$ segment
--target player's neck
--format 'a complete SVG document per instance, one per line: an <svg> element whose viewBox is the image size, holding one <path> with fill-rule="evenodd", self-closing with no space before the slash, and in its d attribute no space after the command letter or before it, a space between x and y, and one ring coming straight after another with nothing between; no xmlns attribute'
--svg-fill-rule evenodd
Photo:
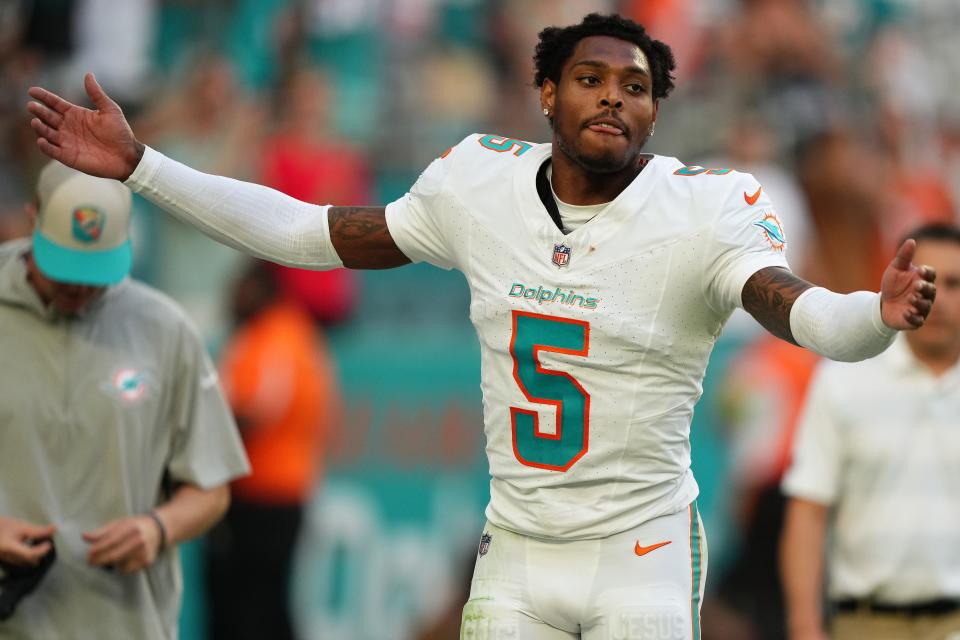
<svg viewBox="0 0 960 640"><path fill-rule="evenodd" d="M641 158L640 162L631 165L621 171L610 173L598 173L589 171L575 162L554 143L553 147L552 160L552 186L557 197L567 204L581 206L607 203L613 200L630 185L646 164L646 160Z"/></svg>

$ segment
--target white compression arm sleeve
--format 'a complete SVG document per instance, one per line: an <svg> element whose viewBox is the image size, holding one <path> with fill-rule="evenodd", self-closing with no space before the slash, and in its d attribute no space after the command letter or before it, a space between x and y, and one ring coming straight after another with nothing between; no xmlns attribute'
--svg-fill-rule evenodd
<svg viewBox="0 0 960 640"><path fill-rule="evenodd" d="M328 207L309 204L263 186L199 172L169 158L147 146L138 167L125 182L131 189L217 241L258 257L290 266L319 270L337 268L343 265L331 242L328 224Z"/></svg>
<svg viewBox="0 0 960 640"><path fill-rule="evenodd" d="M844 295L819 287L814 287L802 293L795 301L790 314L790 327L794 338L798 344L828 358L839 361L852 362L870 358L884 351L893 341L898 331L883 324L880 311L880 295L876 293L859 291Z"/></svg>

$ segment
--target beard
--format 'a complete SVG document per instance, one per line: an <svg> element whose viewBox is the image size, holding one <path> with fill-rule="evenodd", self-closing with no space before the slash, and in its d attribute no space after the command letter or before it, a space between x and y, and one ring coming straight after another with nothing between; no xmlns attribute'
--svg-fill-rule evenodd
<svg viewBox="0 0 960 640"><path fill-rule="evenodd" d="M613 174L623 171L629 167L637 165L644 144L635 149L629 149L621 155L608 148L599 152L589 153L584 151L576 143L570 144L555 126L554 133L559 150L576 164L588 173L601 174Z"/></svg>

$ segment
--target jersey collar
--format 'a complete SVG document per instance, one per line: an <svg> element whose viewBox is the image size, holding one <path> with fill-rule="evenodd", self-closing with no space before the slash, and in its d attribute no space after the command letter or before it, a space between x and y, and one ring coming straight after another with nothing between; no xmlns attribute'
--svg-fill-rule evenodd
<svg viewBox="0 0 960 640"><path fill-rule="evenodd" d="M545 173L551 157L552 145L547 143L535 146L521 157L522 167L515 173L514 185L519 211L529 229L537 236L547 235L558 239L574 241L579 234L585 235L602 226L612 233L616 233L618 219L633 215L645 202L652 191L664 164L664 157L651 154L643 154L648 160L647 164L631 183L594 218L568 234L563 233L560 215ZM624 201L630 201L630 207L617 206Z"/></svg>

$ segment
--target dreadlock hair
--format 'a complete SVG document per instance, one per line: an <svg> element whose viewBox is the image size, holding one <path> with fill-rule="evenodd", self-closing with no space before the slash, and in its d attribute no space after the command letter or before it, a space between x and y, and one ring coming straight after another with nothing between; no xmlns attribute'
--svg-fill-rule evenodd
<svg viewBox="0 0 960 640"><path fill-rule="evenodd" d="M535 70L534 85L540 89L547 79L559 83L562 68L579 42L586 37L597 36L609 36L636 44L643 52L651 66L653 86L652 99L666 98L674 87L672 72L676 66L672 51L668 45L649 36L642 25L615 14L605 15L591 13L584 17L580 24L563 27L547 27L540 32L534 56Z"/></svg>

